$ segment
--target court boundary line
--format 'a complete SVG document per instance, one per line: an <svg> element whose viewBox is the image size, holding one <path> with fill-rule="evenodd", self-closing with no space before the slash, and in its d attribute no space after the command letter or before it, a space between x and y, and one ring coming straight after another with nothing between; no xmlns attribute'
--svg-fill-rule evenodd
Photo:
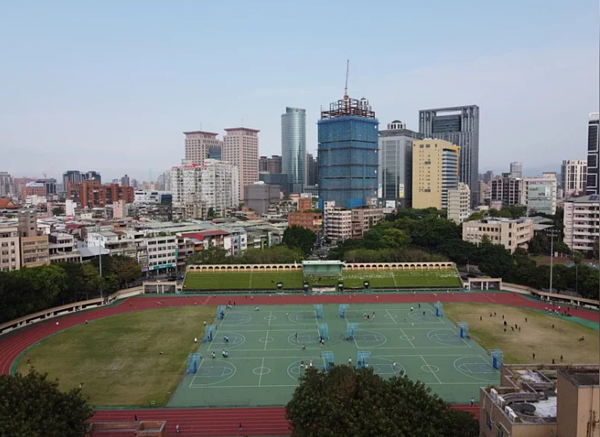
<svg viewBox="0 0 600 437"><path fill-rule="evenodd" d="M436 380L441 384L443 384L442 382L436 374L436 372L433 372L431 365L428 363L422 355L420 355L420 357L427 367L429 368L430 372L431 373L435 376ZM438 372L440 370L439 366L438 368Z"/></svg>

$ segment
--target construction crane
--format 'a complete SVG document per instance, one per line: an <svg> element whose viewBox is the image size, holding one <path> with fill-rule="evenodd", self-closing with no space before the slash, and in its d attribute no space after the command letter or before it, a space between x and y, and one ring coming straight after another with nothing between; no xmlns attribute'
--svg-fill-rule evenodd
<svg viewBox="0 0 600 437"><path fill-rule="evenodd" d="M349 70L349 60L347 60L346 76L344 94L344 100L347 101L349 97L348 96L348 88Z"/></svg>

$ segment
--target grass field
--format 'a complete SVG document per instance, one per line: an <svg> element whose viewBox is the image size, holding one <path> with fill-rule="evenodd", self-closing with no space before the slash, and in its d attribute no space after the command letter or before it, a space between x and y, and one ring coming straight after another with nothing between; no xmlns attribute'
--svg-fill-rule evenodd
<svg viewBox="0 0 600 437"><path fill-rule="evenodd" d="M149 405L150 401L155 401L157 405L165 405L184 372L188 354L198 346L193 343L194 336L202 339L204 330L202 322L217 313L215 307L197 306L188 306L135 312L98 320L66 330L41 342L24 354L17 370L25 374L28 370L26 359L31 358L31 364L38 371L47 372L52 379L58 377L63 391L78 386L83 381L84 394L90 397L90 402L95 405Z"/></svg>
<svg viewBox="0 0 600 437"><path fill-rule="evenodd" d="M560 363L560 356L564 355L564 363L598 363L600 352L600 337L598 332L573 322L539 312L509 306L481 304L445 303L444 307L445 315L455 322L468 322L471 337L486 349L502 349L505 363L551 363L554 358L556 363ZM507 333L504 332L503 315L508 324ZM510 329L516 324L521 327L521 331ZM582 335L586 339L582 342L577 341ZM535 361L531 353L536 353Z"/></svg>
<svg viewBox="0 0 600 437"><path fill-rule="evenodd" d="M303 276L302 272L233 272L191 272L186 275L185 288L211 290L270 289L276 290L278 282L282 282L285 289L302 289L305 279L311 286L336 286L339 281L343 281L345 288L363 288L364 281L369 281L372 288L414 288L421 287L432 288L459 287L461 283L456 271L450 270L374 270L345 271L341 276L330 277L322 276Z"/></svg>

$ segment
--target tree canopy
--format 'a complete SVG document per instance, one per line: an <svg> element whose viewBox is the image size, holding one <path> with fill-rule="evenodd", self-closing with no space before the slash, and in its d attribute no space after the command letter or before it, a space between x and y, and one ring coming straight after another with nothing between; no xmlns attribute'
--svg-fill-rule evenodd
<svg viewBox="0 0 600 437"><path fill-rule="evenodd" d="M31 371L27 376L18 373L14 376L4 375L0 376L0 436L60 437L80 437L86 433L85 421L93 416L94 412L91 406L87 404L86 400L79 389L73 389L67 392L60 391L58 381L48 381L47 375Z"/></svg>
<svg viewBox="0 0 600 437"><path fill-rule="evenodd" d="M306 257L311 254L318 236L312 231L303 227L297 226L290 226L284 232L282 244L291 248L300 248Z"/></svg>
<svg viewBox="0 0 600 437"><path fill-rule="evenodd" d="M478 423L471 414L454 410L421 382L415 382L406 377L396 377L386 380L377 375L370 368L357 370L350 366L332 366L328 373L310 368L301 379L290 402L286 405L286 416L291 422L293 437L343 436L364 437L376 436L407 437L411 436L468 437L477 437L479 430Z"/></svg>

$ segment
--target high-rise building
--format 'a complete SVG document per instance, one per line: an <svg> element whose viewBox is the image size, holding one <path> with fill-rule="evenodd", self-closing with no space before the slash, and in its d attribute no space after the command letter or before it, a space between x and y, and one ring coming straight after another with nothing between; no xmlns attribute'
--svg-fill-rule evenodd
<svg viewBox="0 0 600 437"><path fill-rule="evenodd" d="M511 163L510 164L510 173L511 177L516 178L522 178L523 176L523 166L521 162L513 162Z"/></svg>
<svg viewBox="0 0 600 437"><path fill-rule="evenodd" d="M490 184L490 202L501 202L502 206L508 206L523 205L523 180L520 178L514 178L510 176L510 173L503 173L501 177L497 177L492 180Z"/></svg>
<svg viewBox="0 0 600 437"><path fill-rule="evenodd" d="M382 199L385 206L407 208L412 207L412 164L413 142L415 140L423 139L423 135L419 133L406 129L406 124L396 120L388 124L387 130L380 130L379 135L379 183L382 188Z"/></svg>
<svg viewBox="0 0 600 437"><path fill-rule="evenodd" d="M363 98L359 100L350 98L346 95L344 99L330 104L329 110L321 112L321 118L318 122L319 200L321 206L325 202L334 201L338 207L353 208L368 205L368 198L376 198L378 185L378 121L367 99Z"/></svg>
<svg viewBox="0 0 600 437"><path fill-rule="evenodd" d="M286 107L286 113L281 115L282 154L282 172L288 174L294 191L300 193L306 183L306 113L304 109Z"/></svg>
<svg viewBox="0 0 600 437"><path fill-rule="evenodd" d="M479 107L475 105L425 110L419 111L419 132L428 138L437 138L445 140L460 147L459 181L468 184L472 194L472 205L479 204L478 193L479 146Z"/></svg>
<svg viewBox="0 0 600 437"><path fill-rule="evenodd" d="M224 137L222 152L222 159L237 167L239 172L239 198L242 202L244 194L244 186L253 184L255 182L259 181L258 169L259 151L259 140L258 136L259 130L241 127L239 128L231 128L225 129L226 133Z"/></svg>
<svg viewBox="0 0 600 437"><path fill-rule="evenodd" d="M468 218L470 214L471 197L469 188L467 184L460 182L457 189L448 190L448 199L447 218L459 224Z"/></svg>
<svg viewBox="0 0 600 437"><path fill-rule="evenodd" d="M316 186L318 183L318 173L319 175L318 166L318 160L312 154L308 153L307 156L307 186Z"/></svg>
<svg viewBox="0 0 600 437"><path fill-rule="evenodd" d="M459 161L459 155L460 147L456 146L445 140L427 138L413 141L412 164L412 207L419 209L429 208L446 209L448 205L448 190L458 189Z"/></svg>
<svg viewBox="0 0 600 437"><path fill-rule="evenodd" d="M172 193L172 202L175 216L182 218L204 218L208 216L209 209L213 209L215 216L223 216L226 209L237 207L239 203L239 190L238 171L237 167L225 161L206 159L202 166L188 162L180 166L173 167L171 171L171 179L170 186Z"/></svg>
<svg viewBox="0 0 600 437"><path fill-rule="evenodd" d="M494 175L493 171L489 170L490 171L486 171L483 175L483 177L482 179L484 183L488 184L494 179Z"/></svg>
<svg viewBox="0 0 600 437"><path fill-rule="evenodd" d="M587 169L587 178L586 191L588 195L593 194L600 194L599 189L599 149L600 133L599 131L600 117L599 113L592 113L589 115L588 130L588 146Z"/></svg>
<svg viewBox="0 0 600 437"><path fill-rule="evenodd" d="M0 198L16 196L17 192L15 190L14 179L9 173L5 172L0 172Z"/></svg>
<svg viewBox="0 0 600 437"><path fill-rule="evenodd" d="M542 213L552 215L556 214L557 200L557 182L556 173L544 173L543 177L527 178L523 178L522 203L527 206L527 215L532 216L538 213Z"/></svg>
<svg viewBox="0 0 600 437"><path fill-rule="evenodd" d="M98 172L94 171L87 171L89 172L82 173L82 179L85 180L95 180L101 183L101 176Z"/></svg>
<svg viewBox="0 0 600 437"><path fill-rule="evenodd" d="M259 157L259 172L264 172L272 174L282 174L282 157L277 155L272 155L271 157L263 156Z"/></svg>
<svg viewBox="0 0 600 437"><path fill-rule="evenodd" d="M76 184L80 184L83 180L83 178L80 171L72 170L68 170L70 171L66 171L63 175L63 184L62 186L63 192L67 192L67 188L69 183Z"/></svg>
<svg viewBox="0 0 600 437"><path fill-rule="evenodd" d="M588 195L564 201L564 243L572 250L576 250L585 252L589 255L593 250L594 244L600 237L599 195Z"/></svg>
<svg viewBox="0 0 600 437"><path fill-rule="evenodd" d="M121 179L121 186L130 186L130 179L126 173Z"/></svg>
<svg viewBox="0 0 600 437"><path fill-rule="evenodd" d="M212 149L212 155L214 156L217 147L219 150L219 156L222 142L217 139L217 133L198 131L191 131L189 132L184 132L185 138L185 161L188 161L194 164L203 165Z"/></svg>
<svg viewBox="0 0 600 437"><path fill-rule="evenodd" d="M586 191L587 171L587 160L563 160L561 167L561 184L563 191L565 197L576 196Z"/></svg>
<svg viewBox="0 0 600 437"><path fill-rule="evenodd" d="M222 156L222 142L217 146L210 146L208 149L208 157L209 159L213 159L220 160Z"/></svg>

